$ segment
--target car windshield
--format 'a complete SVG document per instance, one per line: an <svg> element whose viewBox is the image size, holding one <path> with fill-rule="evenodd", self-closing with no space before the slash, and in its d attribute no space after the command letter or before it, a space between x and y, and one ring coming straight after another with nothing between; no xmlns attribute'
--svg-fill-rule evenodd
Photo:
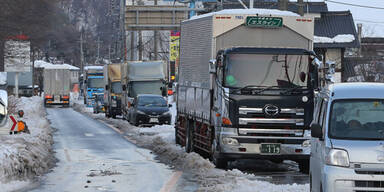
<svg viewBox="0 0 384 192"><path fill-rule="evenodd" d="M138 102L138 106L151 107L165 107L167 106L167 102L166 101L163 97L155 96L142 96L144 97L139 97Z"/></svg>
<svg viewBox="0 0 384 192"><path fill-rule="evenodd" d="M103 80L103 78L89 78L88 81L88 87L91 88L103 88L103 83L104 85Z"/></svg>
<svg viewBox="0 0 384 192"><path fill-rule="evenodd" d="M161 81L139 81L135 82L132 82L131 92L134 97L140 94L147 94L162 95L162 92L160 88L164 85L163 84Z"/></svg>
<svg viewBox="0 0 384 192"><path fill-rule="evenodd" d="M370 140L384 140L384 100L380 99L370 99L368 100L338 100L334 101L332 105L330 121L329 126L329 134L331 138L343 139Z"/></svg>
<svg viewBox="0 0 384 192"><path fill-rule="evenodd" d="M230 87L243 87L251 85L263 87L268 87L273 86L285 88L301 86L306 86L308 77L308 55L280 55L250 54L228 54L227 56L224 77L225 86ZM254 75L259 74L261 75Z"/></svg>
<svg viewBox="0 0 384 192"><path fill-rule="evenodd" d="M119 93L117 94L122 93L122 91L121 82L113 82L112 85L112 92L115 93Z"/></svg>

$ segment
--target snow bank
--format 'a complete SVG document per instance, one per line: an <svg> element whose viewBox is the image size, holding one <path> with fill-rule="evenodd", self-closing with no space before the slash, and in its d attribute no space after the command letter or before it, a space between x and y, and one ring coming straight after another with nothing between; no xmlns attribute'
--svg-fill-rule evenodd
<svg viewBox="0 0 384 192"><path fill-rule="evenodd" d="M340 34L332 38L327 37L315 36L314 37L314 43L349 43L354 41L355 39L354 35L350 34Z"/></svg>
<svg viewBox="0 0 384 192"><path fill-rule="evenodd" d="M35 177L43 174L48 171L50 167L52 167L54 161L53 154L51 147L53 143L52 132L49 122L45 117L46 113L42 102L42 98L38 97L16 99L15 97L10 97L9 100L17 100L17 110L22 109L26 113L23 119L27 124L31 133L31 134L4 135L0 135L0 185L2 186L2 190L8 191L15 190L15 183L22 188L22 184Z"/></svg>
<svg viewBox="0 0 384 192"><path fill-rule="evenodd" d="M201 15L195 16L194 16L188 20L191 20L207 17L215 15L239 15L243 14L254 15L258 14L259 15L272 15L277 16L275 15L286 16L301 16L297 14L289 11L283 11L275 9L225 9L217 12L213 12Z"/></svg>
<svg viewBox="0 0 384 192"><path fill-rule="evenodd" d="M211 192L221 191L225 192L229 191L242 192L262 192L266 191L271 192L303 192L309 191L309 184L303 185L277 185L269 183L269 182L256 180L254 175L244 173L236 169L225 171L227 170L216 169L215 167L210 161L195 153L186 153L183 148L175 144L175 135L173 126L169 125L157 125L150 128L142 127L141 128L129 125L127 121L116 119L108 119L104 117L104 114L92 114L84 105L76 103L74 107L75 110L85 113L94 118L102 121L119 129L121 129L130 140L132 142L139 146L147 148L153 151L158 156L159 160L179 170L192 174L192 178L201 185L198 191L204 191ZM172 103L174 108L176 107L176 103ZM175 109L170 110L175 113Z"/></svg>

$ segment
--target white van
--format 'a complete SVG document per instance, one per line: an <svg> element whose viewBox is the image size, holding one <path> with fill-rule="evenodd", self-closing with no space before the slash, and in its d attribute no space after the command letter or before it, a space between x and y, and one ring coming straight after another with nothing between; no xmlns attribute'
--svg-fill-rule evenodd
<svg viewBox="0 0 384 192"><path fill-rule="evenodd" d="M343 192L384 191L384 83L340 83L331 85L326 89L319 93L311 129L312 138L311 143L310 172L310 181L311 191L332 192Z"/></svg>
<svg viewBox="0 0 384 192"><path fill-rule="evenodd" d="M0 135L9 134L10 127L9 126L7 123L8 117L8 108L7 110L8 104L8 95L7 91L3 90L0 90Z"/></svg>

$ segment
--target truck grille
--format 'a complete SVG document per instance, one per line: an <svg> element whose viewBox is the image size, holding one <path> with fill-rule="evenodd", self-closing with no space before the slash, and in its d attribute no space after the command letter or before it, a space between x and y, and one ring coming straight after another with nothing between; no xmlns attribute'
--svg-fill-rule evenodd
<svg viewBox="0 0 384 192"><path fill-rule="evenodd" d="M355 181L355 187L373 188L382 188L384 191L384 181L364 181L358 180L360 181Z"/></svg>
<svg viewBox="0 0 384 192"><path fill-rule="evenodd" d="M281 108L276 116L267 116L264 111L263 108L252 108L240 107L239 110L239 124L241 125L262 124L283 124L290 125L303 126L304 124L304 109L300 108Z"/></svg>

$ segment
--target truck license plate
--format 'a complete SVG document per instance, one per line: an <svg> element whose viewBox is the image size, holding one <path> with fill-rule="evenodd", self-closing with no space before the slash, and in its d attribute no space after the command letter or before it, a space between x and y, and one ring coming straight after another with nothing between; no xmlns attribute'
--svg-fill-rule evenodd
<svg viewBox="0 0 384 192"><path fill-rule="evenodd" d="M148 122L153 123L158 123L159 122L158 118L150 118L150 121Z"/></svg>
<svg viewBox="0 0 384 192"><path fill-rule="evenodd" d="M266 154L279 154L280 152L280 144L261 144L260 148L260 152Z"/></svg>

